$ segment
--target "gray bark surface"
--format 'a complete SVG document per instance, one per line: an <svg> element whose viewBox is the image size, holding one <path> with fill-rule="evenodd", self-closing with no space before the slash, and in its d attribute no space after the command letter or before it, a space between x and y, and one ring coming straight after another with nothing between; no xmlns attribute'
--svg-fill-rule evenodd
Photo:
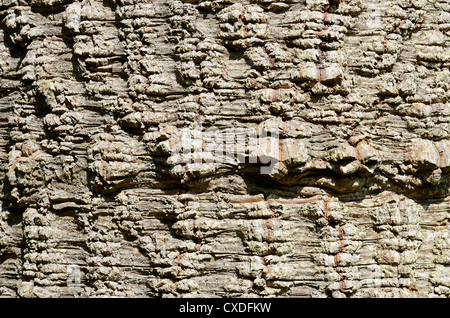
<svg viewBox="0 0 450 318"><path fill-rule="evenodd" d="M450 149L450 2L446 0L284 0L216 0L82 0L0 0L0 297L450 297L449 193ZM216 136L231 136L233 151L242 157L213 157L224 143ZM276 148L269 151L265 144L238 143L239 132L251 132ZM274 164L268 174L263 172L263 158ZM189 133L189 144L180 137L181 130Z"/></svg>

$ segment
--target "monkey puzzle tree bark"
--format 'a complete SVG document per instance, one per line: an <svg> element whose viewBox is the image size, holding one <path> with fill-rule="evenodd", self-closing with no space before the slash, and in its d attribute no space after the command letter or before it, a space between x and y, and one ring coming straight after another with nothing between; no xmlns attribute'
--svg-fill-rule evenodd
<svg viewBox="0 0 450 318"><path fill-rule="evenodd" d="M450 295L449 217L450 123L450 6L447 0L332 1L324 0L255 1L157 0L0 0L0 211L0 297L112 296L125 297L273 296L290 297L446 297Z"/></svg>

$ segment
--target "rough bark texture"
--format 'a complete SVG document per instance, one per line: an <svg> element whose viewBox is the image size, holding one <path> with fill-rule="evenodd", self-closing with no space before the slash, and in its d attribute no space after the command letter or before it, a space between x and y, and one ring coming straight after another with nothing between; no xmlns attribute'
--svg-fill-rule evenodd
<svg viewBox="0 0 450 318"><path fill-rule="evenodd" d="M128 297L274 296L279 297L448 297L450 293L449 215L450 127L450 0L282 0L216 0L106 0L0 0L0 217L0 295L7 297L111 296ZM206 130L215 127L219 131L273 127L280 137L267 140L278 142L279 156L271 174L261 173L259 161L241 163L236 158L193 164L174 155L175 132L199 122L203 124L192 157L205 155ZM238 149L245 158L262 159L265 148Z"/></svg>

